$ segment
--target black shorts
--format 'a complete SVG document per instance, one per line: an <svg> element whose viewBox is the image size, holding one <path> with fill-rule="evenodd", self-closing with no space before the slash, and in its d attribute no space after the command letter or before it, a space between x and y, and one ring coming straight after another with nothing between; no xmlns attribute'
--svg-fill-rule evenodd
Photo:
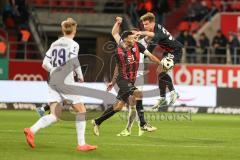
<svg viewBox="0 0 240 160"><path fill-rule="evenodd" d="M117 94L117 99L123 101L127 103L128 101L128 97L133 94L133 92L137 89L134 85L134 83L121 77L118 77L116 82L119 88L118 95Z"/></svg>

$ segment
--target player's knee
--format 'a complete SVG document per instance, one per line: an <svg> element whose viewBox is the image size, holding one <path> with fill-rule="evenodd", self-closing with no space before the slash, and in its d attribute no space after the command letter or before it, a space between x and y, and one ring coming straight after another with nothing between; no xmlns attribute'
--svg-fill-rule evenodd
<svg viewBox="0 0 240 160"><path fill-rule="evenodd" d="M136 103L135 96L131 95L130 95L128 99L129 103L130 106L134 106Z"/></svg>
<svg viewBox="0 0 240 160"><path fill-rule="evenodd" d="M77 112L76 117L76 121L85 121L86 119L86 111L85 113L81 112Z"/></svg>
<svg viewBox="0 0 240 160"><path fill-rule="evenodd" d="M113 110L117 112L122 110L123 107L125 103L120 101L119 101L115 103L113 107Z"/></svg>
<svg viewBox="0 0 240 160"><path fill-rule="evenodd" d="M51 114L54 115L58 120L61 115L62 109L61 104L57 102L54 102L50 104L50 105Z"/></svg>
<svg viewBox="0 0 240 160"><path fill-rule="evenodd" d="M73 104L73 107L76 112L81 113L85 113L86 111L86 109L83 103L76 103L78 104Z"/></svg>
<svg viewBox="0 0 240 160"><path fill-rule="evenodd" d="M143 95L141 91L137 90L135 90L133 94L135 98L135 100L138 99L142 99L143 97Z"/></svg>

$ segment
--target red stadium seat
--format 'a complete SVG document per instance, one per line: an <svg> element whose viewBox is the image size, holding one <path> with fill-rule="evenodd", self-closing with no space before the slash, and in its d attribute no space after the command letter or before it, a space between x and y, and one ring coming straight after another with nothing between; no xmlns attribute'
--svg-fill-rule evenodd
<svg viewBox="0 0 240 160"><path fill-rule="evenodd" d="M60 1L60 6L63 7L67 7L63 9L59 9L62 11L69 12L71 12L74 5L74 2L69 0L70 1Z"/></svg>
<svg viewBox="0 0 240 160"><path fill-rule="evenodd" d="M22 30L20 31L22 35L22 40L23 42L27 42L29 40L30 36L30 32L27 30Z"/></svg>
<svg viewBox="0 0 240 160"><path fill-rule="evenodd" d="M189 30L190 28L189 22L185 21L182 21L178 27L178 31L180 31Z"/></svg>
<svg viewBox="0 0 240 160"><path fill-rule="evenodd" d="M94 8L96 4L94 4L96 3L91 0L85 0L83 4L85 8L86 6L86 9L84 9L84 12L93 13L95 12Z"/></svg>
<svg viewBox="0 0 240 160"><path fill-rule="evenodd" d="M0 55L2 55L6 53L6 50L7 46L5 42L1 42L0 40Z"/></svg>
<svg viewBox="0 0 240 160"><path fill-rule="evenodd" d="M12 17L8 17L5 21L5 26L8 28L14 28L15 26L15 22L13 18Z"/></svg>
<svg viewBox="0 0 240 160"><path fill-rule="evenodd" d="M43 6L48 4L48 1L46 0L35 0L35 5L39 7Z"/></svg>
<svg viewBox="0 0 240 160"><path fill-rule="evenodd" d="M200 26L199 22L192 22L190 25L190 30L193 31L197 31L198 30Z"/></svg>
<svg viewBox="0 0 240 160"><path fill-rule="evenodd" d="M150 0L146 0L145 3L145 9L149 12L151 12L152 8L153 8L152 1Z"/></svg>

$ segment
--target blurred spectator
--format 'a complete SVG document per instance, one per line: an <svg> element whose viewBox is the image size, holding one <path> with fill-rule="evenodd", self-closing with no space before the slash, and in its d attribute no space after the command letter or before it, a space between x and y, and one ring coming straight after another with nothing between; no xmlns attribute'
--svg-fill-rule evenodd
<svg viewBox="0 0 240 160"><path fill-rule="evenodd" d="M2 17L4 25L8 28L14 28L15 26L15 20L13 12L13 10L10 4L6 4L3 11Z"/></svg>
<svg viewBox="0 0 240 160"><path fill-rule="evenodd" d="M208 15L209 11L209 7L208 9L206 1L201 1L200 11L198 17L199 15L198 19L199 17L199 20L203 19L204 17Z"/></svg>
<svg viewBox="0 0 240 160"><path fill-rule="evenodd" d="M152 0L153 2L153 10L152 10L156 16L156 22L159 24L164 24L165 22L165 15L168 11L169 13L170 8L167 0Z"/></svg>
<svg viewBox="0 0 240 160"><path fill-rule="evenodd" d="M199 17L201 10L201 5L200 1L194 0L192 0L191 4L189 6L187 13L187 20L192 21L199 21Z"/></svg>
<svg viewBox="0 0 240 160"><path fill-rule="evenodd" d="M26 26L27 24L27 20L28 22L29 15L27 7L25 0L10 0L10 5L11 5L13 9L13 13L15 17L16 22L17 20L18 25L22 26Z"/></svg>
<svg viewBox="0 0 240 160"><path fill-rule="evenodd" d="M5 0L1 0L0 3L0 13L3 13L4 7L6 5L6 1Z"/></svg>
<svg viewBox="0 0 240 160"><path fill-rule="evenodd" d="M123 3L116 1L109 1L111 2L106 2L105 5L104 9L104 13L123 13L123 9L124 9Z"/></svg>
<svg viewBox="0 0 240 160"><path fill-rule="evenodd" d="M129 10L127 10L129 15L131 18L132 23L134 27L138 27L139 23L139 17L137 13L137 0L132 0L134 1L130 2L128 8L129 6Z"/></svg>
<svg viewBox="0 0 240 160"><path fill-rule="evenodd" d="M233 60L234 60L235 56L236 54L237 56L237 47L239 47L239 42L237 37L236 34L235 34L231 32L229 34L229 41L228 42L231 55Z"/></svg>
<svg viewBox="0 0 240 160"><path fill-rule="evenodd" d="M213 49L214 47L214 52L217 57L217 63L226 63L226 50L227 40L226 38L221 31L222 30L218 30L216 36L214 36L212 43Z"/></svg>
<svg viewBox="0 0 240 160"><path fill-rule="evenodd" d="M187 57L188 62L191 63L195 63L196 61L196 41L193 36L191 32L190 34L189 31L184 31L182 32L181 32L179 36L178 35L177 40L183 44L186 49Z"/></svg>
<svg viewBox="0 0 240 160"><path fill-rule="evenodd" d="M5 42L3 37L0 36L0 57L4 57L6 55L6 51L7 47L6 42Z"/></svg>
<svg viewBox="0 0 240 160"><path fill-rule="evenodd" d="M188 35L187 45L186 52L189 56L189 58L188 62L192 63L196 63L196 55L197 57L196 52L196 48L197 44L195 38L194 40L193 33L191 32L189 32Z"/></svg>
<svg viewBox="0 0 240 160"><path fill-rule="evenodd" d="M178 8L180 7L181 1L182 0L175 0L175 7Z"/></svg>
<svg viewBox="0 0 240 160"><path fill-rule="evenodd" d="M208 48L210 45L209 40L205 33L201 33L199 40L199 44L198 44L200 48L201 58L202 56L201 60L204 64L205 63L207 62L207 58Z"/></svg>

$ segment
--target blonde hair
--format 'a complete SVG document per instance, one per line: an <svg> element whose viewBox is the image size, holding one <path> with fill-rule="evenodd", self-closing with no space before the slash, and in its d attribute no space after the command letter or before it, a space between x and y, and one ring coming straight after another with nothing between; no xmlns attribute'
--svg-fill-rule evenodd
<svg viewBox="0 0 240 160"><path fill-rule="evenodd" d="M61 26L62 28L62 32L67 35L71 34L75 31L76 31L77 26L77 22L72 18L67 18L67 20L62 21Z"/></svg>
<svg viewBox="0 0 240 160"><path fill-rule="evenodd" d="M143 21L155 22L155 15L153 13L149 12L147 12L147 13L141 16L140 19L143 23Z"/></svg>

